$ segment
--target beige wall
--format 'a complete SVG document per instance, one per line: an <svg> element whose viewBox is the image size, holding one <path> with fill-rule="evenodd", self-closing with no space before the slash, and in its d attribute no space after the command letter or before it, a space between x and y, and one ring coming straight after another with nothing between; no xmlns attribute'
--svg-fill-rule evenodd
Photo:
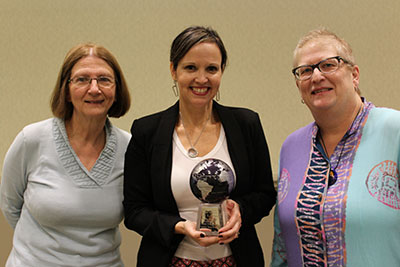
<svg viewBox="0 0 400 267"><path fill-rule="evenodd" d="M129 130L132 119L166 108L175 101L171 88L172 83L169 71L169 47L173 38L185 27L198 24L212 26L220 33L228 51L229 60L221 88L221 104L249 107L260 113L270 149L274 173L277 172L280 145L289 133L311 121L311 117L305 106L300 103L300 99L291 75L292 51L299 37L309 30L320 25L325 25L343 37L352 44L361 72L361 90L366 97L377 105L400 108L399 99L400 93L397 76L400 71L399 33L400 21L400 1L350 0L322 1L308 0L297 1L287 0L274 1L262 0L114 0L0 0L0 161L2 162L7 149L18 132L27 124L50 117L49 95L66 52L74 45L81 42L92 41L103 45L112 51L120 62L129 84L133 99L132 109L125 117L113 121L118 127ZM135 266L138 235L122 228L123 238L122 253L127 266ZM4 263L11 247L12 231L0 215L0 266ZM267 217L258 227L268 262L272 237L272 217Z"/></svg>

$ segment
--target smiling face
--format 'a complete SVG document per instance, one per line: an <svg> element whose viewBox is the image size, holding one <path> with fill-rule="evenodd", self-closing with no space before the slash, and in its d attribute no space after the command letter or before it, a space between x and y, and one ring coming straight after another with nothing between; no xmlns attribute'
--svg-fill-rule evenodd
<svg viewBox="0 0 400 267"><path fill-rule="evenodd" d="M99 119L103 119L107 116L107 112L115 101L115 90L116 92L115 84L109 88L99 88L96 80L92 80L90 84L85 87L81 87L72 83L69 84L69 95L68 100L73 104L73 112L72 117L84 117L88 119L98 118ZM104 60L94 56L88 56L79 60L74 66L71 71L71 78L84 77L97 78L101 76L109 77L114 79L114 71Z"/></svg>
<svg viewBox="0 0 400 267"><path fill-rule="evenodd" d="M215 43L203 42L193 46L179 62L175 70L172 63L170 66L172 78L177 82L179 89L179 97L182 105L189 107L191 106L200 107L210 105L219 88L222 75L221 62L222 60L221 53L218 47Z"/></svg>
<svg viewBox="0 0 400 267"><path fill-rule="evenodd" d="M359 97L354 88L358 88L359 78L359 69L357 65L352 66L340 60L339 68L334 72L326 74L322 74L316 67L311 78L304 81L296 81L296 84L305 103L313 113L325 110L347 111L349 108ZM295 66L315 64L326 58L345 55L340 55L335 44L336 41L331 38L325 38L321 37L310 41L297 51L295 62Z"/></svg>

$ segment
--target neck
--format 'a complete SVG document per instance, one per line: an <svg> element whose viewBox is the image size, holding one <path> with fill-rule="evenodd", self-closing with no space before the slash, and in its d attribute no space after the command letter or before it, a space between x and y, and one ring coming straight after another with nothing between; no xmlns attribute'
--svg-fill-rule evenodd
<svg viewBox="0 0 400 267"><path fill-rule="evenodd" d="M70 120L65 122L66 131L70 140L73 139L77 141L87 142L89 143L104 142L105 136L104 128L106 120L106 118L102 119L101 121L93 119L89 120L75 116L73 116Z"/></svg>
<svg viewBox="0 0 400 267"><path fill-rule="evenodd" d="M352 106L348 114L352 114L350 115L342 116L329 114L328 116L325 116L323 120L316 120L316 122L319 127L319 134L322 142L324 146L325 151L329 157L332 155L336 147L345 134L352 125L363 106L362 100L356 105Z"/></svg>
<svg viewBox="0 0 400 267"><path fill-rule="evenodd" d="M362 109L363 104L360 98L353 103L349 108L340 110L339 112L329 110L322 113L316 114L312 114L323 136L325 139L325 135L341 135L341 137L344 135L352 124L356 117Z"/></svg>
<svg viewBox="0 0 400 267"><path fill-rule="evenodd" d="M182 119L183 119L185 123L185 127L202 127L206 121L210 120L213 121L212 110L212 101L209 105L200 107L195 107L191 106L189 107L185 106L181 101L179 105L180 115Z"/></svg>

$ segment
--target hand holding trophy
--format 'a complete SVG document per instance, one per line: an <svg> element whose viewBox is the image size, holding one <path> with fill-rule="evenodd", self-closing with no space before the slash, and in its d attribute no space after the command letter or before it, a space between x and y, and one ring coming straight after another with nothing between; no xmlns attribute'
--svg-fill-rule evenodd
<svg viewBox="0 0 400 267"><path fill-rule="evenodd" d="M227 199L235 186L235 176L231 168L223 161L218 159L210 158L198 163L191 172L190 181L190 186L193 193L197 198L203 202L199 207L197 223L197 230L203 231L205 235L212 236L218 235L218 230L225 225L227 218L226 210L221 203L226 199Z"/></svg>

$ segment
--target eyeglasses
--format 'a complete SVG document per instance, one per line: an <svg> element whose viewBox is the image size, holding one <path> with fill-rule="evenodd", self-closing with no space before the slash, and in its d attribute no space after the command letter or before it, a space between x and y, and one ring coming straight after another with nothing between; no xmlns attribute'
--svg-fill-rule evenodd
<svg viewBox="0 0 400 267"><path fill-rule="evenodd" d="M305 65L299 66L293 69L292 72L297 80L303 81L311 78L314 72L314 69L317 68L321 73L326 74L332 73L336 71L339 67L340 63L340 59L341 60L345 63L352 65L353 64L339 56L334 56L336 57L331 57L323 60L315 64L309 65Z"/></svg>
<svg viewBox="0 0 400 267"><path fill-rule="evenodd" d="M101 76L96 78L92 78L87 76L78 76L68 80L70 83L80 88L84 88L89 86L92 82L92 80L96 80L97 82L98 87L101 88L107 89L112 87L115 83L114 79L110 77L106 76Z"/></svg>

